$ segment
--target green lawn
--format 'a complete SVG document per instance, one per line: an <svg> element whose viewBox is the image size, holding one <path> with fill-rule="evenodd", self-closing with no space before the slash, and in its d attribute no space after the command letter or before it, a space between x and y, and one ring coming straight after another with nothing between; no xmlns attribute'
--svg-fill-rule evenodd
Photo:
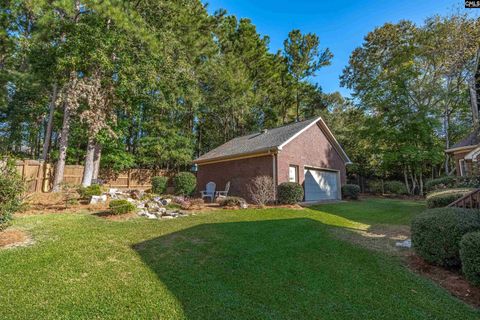
<svg viewBox="0 0 480 320"><path fill-rule="evenodd" d="M369 200L365 201L318 206L313 210L294 210L282 209L219 211L173 220L160 221L143 219L116 222L86 214L54 214L23 217L15 220L14 227L29 230L37 242L29 247L0 251L0 319L479 319L480 313L452 297L448 293L431 282L408 271L397 258L358 247L333 237L329 229L334 228L366 229L373 223L405 223L423 207L422 203L387 200Z"/></svg>

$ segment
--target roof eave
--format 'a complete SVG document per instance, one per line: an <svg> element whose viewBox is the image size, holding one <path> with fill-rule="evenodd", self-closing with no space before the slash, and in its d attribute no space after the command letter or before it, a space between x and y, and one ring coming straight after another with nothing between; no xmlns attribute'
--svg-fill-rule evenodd
<svg viewBox="0 0 480 320"><path fill-rule="evenodd" d="M443 152L447 153L450 153L458 151L466 150L471 149L478 147L478 143L477 145L471 145L459 147L447 149Z"/></svg>
<svg viewBox="0 0 480 320"><path fill-rule="evenodd" d="M228 161L250 157L257 157L270 154L274 154L278 152L280 148L276 147L267 147L269 148L265 148L251 152L240 153L232 155L226 156L209 158L205 159L197 159L193 160L194 165L195 164L206 164L214 162L219 162Z"/></svg>

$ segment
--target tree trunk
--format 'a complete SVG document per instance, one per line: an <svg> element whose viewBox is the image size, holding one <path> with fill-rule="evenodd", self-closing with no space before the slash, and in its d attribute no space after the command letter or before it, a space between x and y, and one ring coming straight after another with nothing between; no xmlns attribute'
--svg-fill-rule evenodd
<svg viewBox="0 0 480 320"><path fill-rule="evenodd" d="M445 104L444 124L445 138L445 143L446 149L449 149L450 147L449 132L449 116L450 118L448 104ZM445 172L447 176L449 172L449 155L447 154L445 154L445 162L444 167L445 165Z"/></svg>
<svg viewBox="0 0 480 320"><path fill-rule="evenodd" d="M98 177L100 169L100 164L102 148L100 144L97 142L96 144L95 142L94 160L93 159L94 163L93 179L98 179Z"/></svg>
<svg viewBox="0 0 480 320"><path fill-rule="evenodd" d="M407 167L404 167L404 177L405 183L407 190L408 194L411 194L410 186L409 185L408 178Z"/></svg>
<svg viewBox="0 0 480 320"><path fill-rule="evenodd" d="M57 86L56 82L53 86L53 88L51 100L49 108L49 114L47 126L45 136L43 147L42 155L42 159L45 163L46 162L48 155L48 154L50 147L51 138L53 126L53 120L55 108L55 104L57 97Z"/></svg>
<svg viewBox="0 0 480 320"><path fill-rule="evenodd" d="M60 185L63 181L63 178L65 166L66 158L68 143L68 139L70 127L70 108L66 102L64 105L64 114L62 127L60 140L59 145L59 158L56 165L52 191L55 192L59 192L61 188L60 189Z"/></svg>
<svg viewBox="0 0 480 320"><path fill-rule="evenodd" d="M94 138L90 137L89 136L87 147L86 155L84 164L84 168L82 182L82 187L86 187L90 186L92 181L94 169L94 162L95 146L95 142Z"/></svg>
<svg viewBox="0 0 480 320"><path fill-rule="evenodd" d="M296 97L296 120L298 123L299 119L300 106L299 97L299 93L298 84L297 82Z"/></svg>
<svg viewBox="0 0 480 320"><path fill-rule="evenodd" d="M423 188L423 170L421 170L419 174L419 184L420 192L419 190L420 196L423 196L424 191Z"/></svg>

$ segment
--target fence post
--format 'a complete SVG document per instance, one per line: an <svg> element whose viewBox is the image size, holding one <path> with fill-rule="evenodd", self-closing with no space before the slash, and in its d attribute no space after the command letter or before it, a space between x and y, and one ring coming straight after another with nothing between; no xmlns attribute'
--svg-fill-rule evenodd
<svg viewBox="0 0 480 320"><path fill-rule="evenodd" d="M130 186L130 169L128 169L127 174L127 187L129 190Z"/></svg>

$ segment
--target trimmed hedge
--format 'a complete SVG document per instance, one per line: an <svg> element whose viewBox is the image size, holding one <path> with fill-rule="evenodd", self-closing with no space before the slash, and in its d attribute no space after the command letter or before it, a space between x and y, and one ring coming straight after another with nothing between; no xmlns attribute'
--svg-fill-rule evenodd
<svg viewBox="0 0 480 320"><path fill-rule="evenodd" d="M155 176L151 178L152 189L151 187L153 193L158 194L164 194L166 191L168 182L168 178L163 176Z"/></svg>
<svg viewBox="0 0 480 320"><path fill-rule="evenodd" d="M78 189L78 193L79 193L81 198L84 199L89 199L93 196L98 196L102 194L102 190L100 185L97 184L93 184L93 185L86 187L81 187Z"/></svg>
<svg viewBox="0 0 480 320"><path fill-rule="evenodd" d="M442 189L455 188L480 188L480 176L466 176L462 177L456 176L445 176L434 179L430 180L425 183L425 187L426 191L433 191Z"/></svg>
<svg viewBox="0 0 480 320"><path fill-rule="evenodd" d="M109 206L109 207L111 211L114 215L119 215L134 212L136 209L135 205L126 200L121 199L123 200L111 200Z"/></svg>
<svg viewBox="0 0 480 320"><path fill-rule="evenodd" d="M478 210L457 208L437 208L427 210L413 219L411 228L413 245L417 253L428 262L445 267L457 267L461 265L459 249L462 236L470 232L476 231L480 230L480 214Z"/></svg>
<svg viewBox="0 0 480 320"><path fill-rule="evenodd" d="M194 191L195 190L197 181L196 182L196 177L193 173L187 172L180 172L174 176L173 180L175 192L178 195L191 195Z"/></svg>
<svg viewBox="0 0 480 320"><path fill-rule="evenodd" d="M303 200L304 195L304 191L301 185L295 182L284 182L279 185L277 190L278 198L279 202L283 204L295 204Z"/></svg>
<svg viewBox="0 0 480 320"><path fill-rule="evenodd" d="M426 196L427 204L427 208L432 208L445 207L456 200L462 197L466 194L472 191L474 189L448 189L440 191L432 192Z"/></svg>
<svg viewBox="0 0 480 320"><path fill-rule="evenodd" d="M476 286L480 286L480 232L472 232L464 235L460 243L460 255L462 266L462 270L465 276L470 283Z"/></svg>
<svg viewBox="0 0 480 320"><path fill-rule="evenodd" d="M342 196L343 198L357 200L360 192L360 188L358 185L354 184L347 184L343 186L342 186L341 190L342 192Z"/></svg>

